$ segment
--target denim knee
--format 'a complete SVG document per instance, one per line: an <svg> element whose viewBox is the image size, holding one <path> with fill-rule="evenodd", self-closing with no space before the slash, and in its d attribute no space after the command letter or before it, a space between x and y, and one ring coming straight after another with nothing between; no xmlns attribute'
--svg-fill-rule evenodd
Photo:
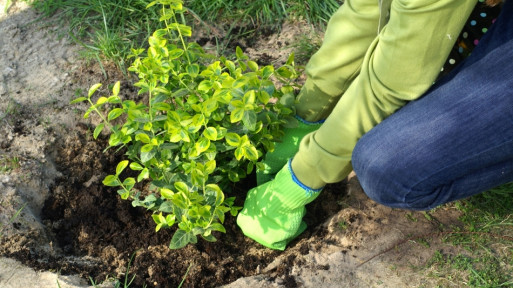
<svg viewBox="0 0 513 288"><path fill-rule="evenodd" d="M413 210L428 210L440 204L439 194L436 190L426 189L417 189L415 181L411 181L412 175L417 174L415 170L416 165L409 162L409 159L400 159L391 147L396 145L384 145L379 141L372 141L371 137L363 137L357 144L353 152L352 159L352 166L363 189L367 196L376 202L389 207Z"/></svg>

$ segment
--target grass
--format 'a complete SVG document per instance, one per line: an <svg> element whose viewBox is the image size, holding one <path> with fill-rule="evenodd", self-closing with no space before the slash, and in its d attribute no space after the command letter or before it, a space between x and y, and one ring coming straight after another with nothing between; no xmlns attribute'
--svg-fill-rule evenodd
<svg viewBox="0 0 513 288"><path fill-rule="evenodd" d="M11 157L0 156L0 173L6 173L14 170L20 167L20 162L19 158L15 156Z"/></svg>
<svg viewBox="0 0 513 288"><path fill-rule="evenodd" d="M112 288L129 288L132 284L136 277L136 274L130 275L130 272L129 274L130 267L138 251L136 251L131 257L127 265L125 276L124 280L122 281L118 279L115 279L112 284ZM191 263L185 273L182 279L182 280L177 288L181 288L185 281L186 280L191 268L193 265L193 263ZM98 284L90 277L90 281L93 288L99 288ZM57 281L58 287L60 287L59 281L58 283ZM145 285L144 283L143 287L147 287L146 283Z"/></svg>
<svg viewBox="0 0 513 288"><path fill-rule="evenodd" d="M213 0L209 1L197 0L187 0L184 4L202 19L208 22L214 23L222 21L231 22L235 21L244 24L250 23L256 26L265 26L278 23L286 19L305 19L311 23L322 27L326 24L330 17L341 5L343 1L335 0L328 0L324 1L316 0L308 0L304 1L294 0L259 0L249 1L227 0Z"/></svg>
<svg viewBox="0 0 513 288"><path fill-rule="evenodd" d="M295 52L294 51L295 56L295 60L299 63L307 63L311 56L320 48L322 43L322 37L315 33L312 33L308 35L300 35L296 40L291 46Z"/></svg>
<svg viewBox="0 0 513 288"><path fill-rule="evenodd" d="M125 274L124 280L120 281L119 279L115 279L114 283L112 283L112 287L117 288L127 288L131 286L136 277L136 274L130 275L130 267L138 251L136 251L130 258L129 262L128 262ZM95 288L97 288L99 284L97 284L90 276L91 285ZM146 288L146 285L142 286Z"/></svg>
<svg viewBox="0 0 513 288"><path fill-rule="evenodd" d="M459 287L463 285L467 287L513 287L513 183L509 183L468 199L456 202L455 207L463 213L460 219L464 226L459 230L455 228L457 233L448 234L443 241L461 249L464 251L456 255L437 250L427 265L428 274L437 281L441 287Z"/></svg>
<svg viewBox="0 0 513 288"><path fill-rule="evenodd" d="M12 0L7 0L5 5L4 8L4 13L7 13L12 3Z"/></svg>
<svg viewBox="0 0 513 288"><path fill-rule="evenodd" d="M55 19L62 24L66 23L68 28L67 32L72 39L84 47L82 55L87 59L97 61L103 69L102 62L107 61L114 62L122 72L126 73L128 58L132 48L138 48L145 45L149 36L159 25L159 18L158 11L156 6L146 9L147 4L152 0L27 0L45 17L56 15ZM186 0L185 5L190 11L187 15L190 22L198 21L207 25L229 25L227 37L218 37L218 46L225 48L227 40L240 38L245 34L254 32L256 27L277 26L287 19L306 19L313 24L323 28L330 17L341 4L341 0L329 0L325 1L315 0L300 1L296 0L261 0L249 1L227 0ZM306 38L301 47L307 50L306 57L312 54L312 50L318 46L318 40L314 41L314 47L308 47Z"/></svg>
<svg viewBox="0 0 513 288"><path fill-rule="evenodd" d="M20 114L22 109L21 105L11 98L11 99L8 100L8 103L6 108L4 112L5 115L14 116L16 116ZM6 117L4 115L4 117L0 119L1 120Z"/></svg>
<svg viewBox="0 0 513 288"><path fill-rule="evenodd" d="M9 219L8 224L12 224L19 216L23 209L25 208L26 204L25 202L18 210L17 210L13 216ZM0 223L0 240L3 236L4 224Z"/></svg>
<svg viewBox="0 0 513 288"><path fill-rule="evenodd" d="M62 23L68 22L68 35L85 48L84 55L89 59L94 59L101 63L106 60L116 63L120 70L126 72L126 60L132 48L138 48L140 44L146 42L151 32L157 29L159 15L155 9L146 9L147 4L151 2L150 0L51 0L44 1L36 0L32 2L33 7L47 17L57 14L56 19Z"/></svg>

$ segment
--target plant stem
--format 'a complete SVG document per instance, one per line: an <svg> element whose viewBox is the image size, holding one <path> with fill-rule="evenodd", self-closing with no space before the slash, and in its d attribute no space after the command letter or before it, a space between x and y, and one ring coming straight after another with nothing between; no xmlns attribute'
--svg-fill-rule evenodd
<svg viewBox="0 0 513 288"><path fill-rule="evenodd" d="M102 120L102 122L104 122L109 129L110 130L112 131L113 129L113 127L99 110L95 107L94 108L94 103L89 99L87 99L90 104L93 108L94 111L99 115Z"/></svg>
<svg viewBox="0 0 513 288"><path fill-rule="evenodd" d="M191 61L188 53L187 45L186 45L182 34L178 26L178 23L176 15L174 11L170 5L170 9L174 23L177 25L177 31L181 42L189 65L191 64ZM165 16L166 12L166 11L164 4L162 10L163 16ZM169 25L167 20L165 20L166 29L169 31Z"/></svg>

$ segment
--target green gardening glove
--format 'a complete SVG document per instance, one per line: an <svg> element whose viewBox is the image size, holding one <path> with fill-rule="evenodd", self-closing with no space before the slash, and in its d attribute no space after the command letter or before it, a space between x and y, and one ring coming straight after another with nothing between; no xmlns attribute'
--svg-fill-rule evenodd
<svg viewBox="0 0 513 288"><path fill-rule="evenodd" d="M318 129L324 121L313 122L309 122L297 116L299 124L296 128L284 128L285 133L280 142L276 142L274 151L266 153L263 163L264 165L264 170L257 170L256 177L257 175L257 184L260 185L271 180L280 169L286 164L287 160L293 157L297 153L300 142L305 135Z"/></svg>
<svg viewBox="0 0 513 288"><path fill-rule="evenodd" d="M240 212L237 218L237 223L245 235L253 239L263 245L271 249L284 250L287 244L306 229L306 224L301 220L306 212L305 205L314 200L322 189L312 189L306 186L299 181L294 174L291 167L291 159L277 174L274 180L254 188L249 191L243 208Z"/></svg>

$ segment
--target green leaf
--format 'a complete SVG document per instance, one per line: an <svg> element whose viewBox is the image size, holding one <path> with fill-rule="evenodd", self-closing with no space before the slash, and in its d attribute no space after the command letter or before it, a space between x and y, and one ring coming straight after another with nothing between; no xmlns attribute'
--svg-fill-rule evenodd
<svg viewBox="0 0 513 288"><path fill-rule="evenodd" d="M169 59L171 60L176 59L183 55L184 51L181 49L174 49L170 51L169 52Z"/></svg>
<svg viewBox="0 0 513 288"><path fill-rule="evenodd" d="M147 144L141 147L141 153L147 153L153 150L154 145L152 144ZM142 134L138 134L136 137L140 135L144 135Z"/></svg>
<svg viewBox="0 0 513 288"><path fill-rule="evenodd" d="M170 214L166 216L165 221L168 227L169 225L169 227L173 226L176 220L176 216L172 214Z"/></svg>
<svg viewBox="0 0 513 288"><path fill-rule="evenodd" d="M289 69L283 66L279 68L278 68L276 72L280 76L287 79L291 78L293 74Z"/></svg>
<svg viewBox="0 0 513 288"><path fill-rule="evenodd" d="M150 138L147 134L143 133L140 133L136 135L135 138L136 141L139 141L146 144L150 143ZM146 152L151 151L152 147L146 147L144 151L141 149L142 152ZM146 145L142 147L149 146L147 145ZM147 151L145 150L148 149Z"/></svg>
<svg viewBox="0 0 513 288"><path fill-rule="evenodd" d="M295 57L294 53L291 53L288 58L286 64L289 65L294 65L294 55Z"/></svg>
<svg viewBox="0 0 513 288"><path fill-rule="evenodd" d="M115 187L116 186L120 186L121 184L121 183L118 178L117 175L107 175L102 182L105 186Z"/></svg>
<svg viewBox="0 0 513 288"><path fill-rule="evenodd" d="M257 95L259 96L257 96L259 101L265 105L268 103L269 103L270 98L271 98L269 94L265 91L264 90L260 91Z"/></svg>
<svg viewBox="0 0 513 288"><path fill-rule="evenodd" d="M181 129L179 134L182 141L183 140L185 142L190 142L190 139L188 131L184 129Z"/></svg>
<svg viewBox="0 0 513 288"><path fill-rule="evenodd" d="M93 138L96 139L104 128L105 124L103 123L102 123L98 125L95 129L93 133Z"/></svg>
<svg viewBox="0 0 513 288"><path fill-rule="evenodd" d="M253 71L255 72L259 70L259 67L257 63L253 61L248 61L247 63L249 68Z"/></svg>
<svg viewBox="0 0 513 288"><path fill-rule="evenodd" d="M230 213L233 217L237 216L238 212L238 211L242 209L243 208L238 206L234 206L230 208Z"/></svg>
<svg viewBox="0 0 513 288"><path fill-rule="evenodd" d="M145 168L142 165L136 162L131 162L129 166L132 170L137 171L143 170Z"/></svg>
<svg viewBox="0 0 513 288"><path fill-rule="evenodd" d="M238 45L236 48L236 55L237 59L242 60L244 60L246 57L243 52L241 48Z"/></svg>
<svg viewBox="0 0 513 288"><path fill-rule="evenodd" d="M209 242L216 242L217 240L212 234L208 234L206 235L207 232L205 232L205 233L201 235L203 239Z"/></svg>
<svg viewBox="0 0 513 288"><path fill-rule="evenodd" d="M165 201L160 205L159 210L160 211L164 213L173 213L173 209L172 202L170 201Z"/></svg>
<svg viewBox="0 0 513 288"><path fill-rule="evenodd" d="M168 28L179 31L183 36L189 37L193 34L192 33L191 27L188 26L183 24L177 23L170 23L168 26Z"/></svg>
<svg viewBox="0 0 513 288"><path fill-rule="evenodd" d="M248 82L247 78L243 77L244 78L240 78L233 82L232 87L235 88L240 88L244 86L245 84L246 86L247 80Z"/></svg>
<svg viewBox="0 0 513 288"><path fill-rule="evenodd" d="M174 185L177 190L184 193L189 193L189 188L185 182L175 182L175 184Z"/></svg>
<svg viewBox="0 0 513 288"><path fill-rule="evenodd" d="M203 132L203 136L212 141L216 141L218 136L217 129L213 127L207 127Z"/></svg>
<svg viewBox="0 0 513 288"><path fill-rule="evenodd" d="M113 96L117 96L119 94L120 90L120 81L117 81L114 85L112 89L113 95Z"/></svg>
<svg viewBox="0 0 513 288"><path fill-rule="evenodd" d="M128 199L130 195L129 191L119 190L118 191L118 195L119 194L120 194L122 200L126 200ZM119 193L121 191L124 191L121 193Z"/></svg>
<svg viewBox="0 0 513 288"><path fill-rule="evenodd" d="M239 146L240 141L240 137L238 134L230 132L225 135L225 139L228 145L236 147Z"/></svg>
<svg viewBox="0 0 513 288"><path fill-rule="evenodd" d="M160 192L161 196L165 198L166 199L172 199L172 198L174 194L175 193L171 190L166 188L162 188L161 190L160 188Z"/></svg>
<svg viewBox="0 0 513 288"><path fill-rule="evenodd" d="M262 77L263 79L267 79L272 76L272 75L274 72L274 67L270 65L266 66L262 69Z"/></svg>
<svg viewBox="0 0 513 288"><path fill-rule="evenodd" d="M90 88L88 92L88 98L92 98L90 97L103 85L100 83L96 83L98 84L95 84L91 87Z"/></svg>
<svg viewBox="0 0 513 288"><path fill-rule="evenodd" d="M241 160L244 155L244 153L242 147L238 147L234 152L234 155L237 160Z"/></svg>
<svg viewBox="0 0 513 288"><path fill-rule="evenodd" d="M234 100L230 102L230 105L236 108L244 108L244 106L245 106L243 101L241 100Z"/></svg>
<svg viewBox="0 0 513 288"><path fill-rule="evenodd" d="M205 123L205 116L202 114L196 114L192 119L192 121L189 126L188 131L192 133L196 133Z"/></svg>
<svg viewBox="0 0 513 288"><path fill-rule="evenodd" d="M128 166L129 161L128 160L124 160L120 162L119 162L116 168L116 175L120 175L124 169Z"/></svg>
<svg viewBox="0 0 513 288"><path fill-rule="evenodd" d="M123 184L128 190L132 189L136 182L134 178L130 177L126 178L123 182Z"/></svg>
<svg viewBox="0 0 513 288"><path fill-rule="evenodd" d="M103 96L99 98L98 99L96 103L96 106L98 106L108 102L108 98Z"/></svg>
<svg viewBox="0 0 513 288"><path fill-rule="evenodd" d="M236 69L235 65L233 61L227 60L228 61L224 61L226 62L224 63L227 68L228 68L231 73L234 73Z"/></svg>
<svg viewBox="0 0 513 288"><path fill-rule="evenodd" d="M212 174L214 171L216 167L216 162L215 160L211 160L205 163L205 172L208 174Z"/></svg>
<svg viewBox="0 0 513 288"><path fill-rule="evenodd" d="M242 108L237 108L233 110L230 115L230 121L231 123L235 123L240 121L243 119L245 110Z"/></svg>
<svg viewBox="0 0 513 288"><path fill-rule="evenodd" d="M226 233L226 231L223 225L219 223L212 223L210 227L212 228L210 229L221 232Z"/></svg>
<svg viewBox="0 0 513 288"><path fill-rule="evenodd" d="M152 217L154 221L156 224L160 224L161 223L160 219L159 214L152 214ZM161 212L160 215L162 214Z"/></svg>
<svg viewBox="0 0 513 288"><path fill-rule="evenodd" d="M249 90L251 91L246 92L243 97L243 101L245 105L252 104L254 104L256 99L255 92L254 90Z"/></svg>
<svg viewBox="0 0 513 288"><path fill-rule="evenodd" d="M200 68L198 64L190 64L192 65L188 65L186 69L188 74L193 78L196 78L198 76L200 69Z"/></svg>
<svg viewBox="0 0 513 288"><path fill-rule="evenodd" d="M110 121L115 119L122 115L124 111L120 108L116 108L112 110L108 113L108 121Z"/></svg>
<svg viewBox="0 0 513 288"><path fill-rule="evenodd" d="M88 99L89 98L84 97L81 97L77 98L71 101L70 104L75 104L81 102L82 102Z"/></svg>
<svg viewBox="0 0 513 288"><path fill-rule="evenodd" d="M147 9L153 6L157 3L157 1L153 1L149 3L146 7L146 9Z"/></svg>
<svg viewBox="0 0 513 288"><path fill-rule="evenodd" d="M155 223L157 224L156 227L155 231L158 232L165 224L166 226L166 218L162 215L162 211L160 214L153 214L152 217Z"/></svg>
<svg viewBox="0 0 513 288"><path fill-rule="evenodd" d="M164 14L166 15L162 15L159 19L159 21L165 21L171 19L173 16L173 14Z"/></svg>
<svg viewBox="0 0 513 288"><path fill-rule="evenodd" d="M141 162L145 163L151 160L157 153L157 151L156 150L152 150L148 152L141 152L140 158L141 156ZM146 145L150 145L152 144L148 144Z"/></svg>
<svg viewBox="0 0 513 288"><path fill-rule="evenodd" d="M257 171L265 171L266 167L267 166L263 163L261 162L257 162L259 163L256 163Z"/></svg>
<svg viewBox="0 0 513 288"><path fill-rule="evenodd" d="M198 86L197 88L199 91L208 92L213 86L211 81L207 80L203 80Z"/></svg>
<svg viewBox="0 0 513 288"><path fill-rule="evenodd" d="M167 103L162 102L158 102L153 104L152 107L153 108L157 110L163 111L167 111L171 110L171 105L170 105ZM165 115L159 115L162 116L166 116L167 119L167 116Z"/></svg>
<svg viewBox="0 0 513 288"><path fill-rule="evenodd" d="M209 202L208 203L217 207L217 206L221 205L224 201L224 195L220 187L216 184L207 184L205 188L205 194L209 196L213 196L214 198L214 200Z"/></svg>
<svg viewBox="0 0 513 288"><path fill-rule="evenodd" d="M244 146L246 147L242 147L242 152L245 157L249 160L256 161L258 160L258 153L257 149L253 146Z"/></svg>
<svg viewBox="0 0 513 288"><path fill-rule="evenodd" d="M183 209L187 209L189 204L188 205L188 200L183 192L179 192L181 193L175 193L171 198L172 203L179 208Z"/></svg>
<svg viewBox="0 0 513 288"><path fill-rule="evenodd" d="M252 131L254 131L256 126L257 120L257 115L255 112L255 111L250 110L248 111L244 111L242 120L245 127Z"/></svg>
<svg viewBox="0 0 513 288"><path fill-rule="evenodd" d="M163 36L167 35L167 30L165 29L159 29L155 31L154 31L152 35L155 37L160 38L165 37Z"/></svg>
<svg viewBox="0 0 513 288"><path fill-rule="evenodd" d="M254 162L249 162L247 166L247 168L246 172L248 175L252 173L253 170L255 165Z"/></svg>
<svg viewBox="0 0 513 288"><path fill-rule="evenodd" d="M201 137L197 143L195 145L196 148L199 153L201 153L207 150L210 146L210 141L209 139L205 137Z"/></svg>
<svg viewBox="0 0 513 288"><path fill-rule="evenodd" d="M205 180L205 176L202 171L198 169L194 169L191 174L191 176L192 184L195 185L199 186L202 185Z"/></svg>
<svg viewBox="0 0 513 288"><path fill-rule="evenodd" d="M87 111L84 113L83 117L84 119L88 119L90 115L90 113L94 111L94 107L92 106L90 107L89 107Z"/></svg>
<svg viewBox="0 0 513 288"><path fill-rule="evenodd" d="M143 180L144 179L150 178L149 177L149 172L148 168L144 168L138 176L137 178L137 182L139 182Z"/></svg>
<svg viewBox="0 0 513 288"><path fill-rule="evenodd" d="M222 206L221 207L217 207L214 211L214 213L218 218L221 223L224 223L225 217L225 212L220 209Z"/></svg>
<svg viewBox="0 0 513 288"><path fill-rule="evenodd" d="M202 103L203 107L206 113L211 113L215 111L218 107L218 104L216 100L214 99L208 99Z"/></svg>
<svg viewBox="0 0 513 288"><path fill-rule="evenodd" d="M223 138L224 138L227 133L227 128L223 127L217 127L218 135L217 141L218 140L219 140Z"/></svg>
<svg viewBox="0 0 513 288"><path fill-rule="evenodd" d="M171 240L169 248L172 249L179 249L185 247L187 244L192 243L197 243L197 237L191 232L187 232L183 230L177 230L174 234Z"/></svg>

